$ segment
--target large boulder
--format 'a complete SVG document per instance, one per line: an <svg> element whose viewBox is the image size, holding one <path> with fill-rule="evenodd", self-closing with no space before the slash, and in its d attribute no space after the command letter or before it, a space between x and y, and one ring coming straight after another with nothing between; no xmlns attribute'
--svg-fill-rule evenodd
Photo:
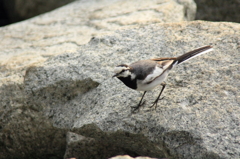
<svg viewBox="0 0 240 159"><path fill-rule="evenodd" d="M191 20L195 13L195 3L189 0L173 1L123 1L118 0L109 2L110 1L78 1L44 15L19 23L4 27L0 29L1 46L0 63L0 152L1 158L60 158L64 157L103 158L127 154L132 156L147 155L151 157L194 158L237 158L239 154L239 97L238 93L239 41L239 25L232 23L188 22L179 22L185 20ZM202 56L173 70L167 82L167 87L164 93L165 98L156 109L147 108L158 93L158 89L146 94L147 103L138 113L132 114L129 107L136 105L142 93L131 90L123 85L120 81L111 78L114 65L122 63L130 63L140 59L155 57L177 56L203 45L214 45L215 51ZM76 140L71 140L71 136L76 137Z"/></svg>
<svg viewBox="0 0 240 159"><path fill-rule="evenodd" d="M39 16L22 22L0 28L0 46L1 50L0 57L0 133L0 154L1 158L46 158L53 157L62 158L65 152L66 142L66 132L71 126L61 128L55 127L49 117L44 115L47 107L43 105L45 100L40 104L34 101L26 94L24 80L25 74L33 68L37 66L45 65L44 61L49 58L67 52L76 52L80 45L87 43L93 36L109 33L117 29L135 27L139 25L143 25L161 22L169 22L187 20L192 20L195 15L196 10L196 6L193 0L187 0L177 1L173 0L165 1L163 0L153 1L115 0L117 1L100 0L93 0L89 1L77 1L48 13ZM87 91L99 85L94 80L91 86L87 83L93 81L90 79L83 81L76 81L63 88L57 87L61 90L67 92L67 98L63 97L61 93L54 95L46 96L46 98L51 98L49 102L55 98L57 103L69 100L84 91L78 91L78 87L83 88ZM55 83L51 89L55 89ZM71 90L71 95L68 94ZM69 91L63 90L68 89Z"/></svg>
<svg viewBox="0 0 240 159"><path fill-rule="evenodd" d="M75 148L70 141L70 149L66 152L73 152L64 155L68 157L75 156L93 155L96 150L110 154L130 154L134 156L140 156L180 158L236 158L239 154L239 118L240 114L238 93L239 87L239 33L240 24L228 23L214 23L197 21L195 22L187 22L151 25L138 28L119 31L107 36L93 38L87 45L80 46L77 52L63 54L50 59L41 66L32 67L28 69L24 77L24 88L30 106L41 112L50 119L55 127L64 128L75 128L71 131L83 137ZM181 65L170 73L170 77L167 81L168 85L164 93L165 98L160 103L156 110L149 108L151 102L155 100L160 88L146 94L147 104L136 114L131 113L131 107L138 103L141 93L130 89L123 85L119 80L111 78L113 69L117 64L133 62L137 60L158 57L175 57L201 46L210 44L214 47L214 51ZM87 149L80 145L88 145ZM105 155L101 158L106 158L111 156ZM105 151L101 150L101 145ZM89 153L84 150L88 149Z"/></svg>
<svg viewBox="0 0 240 159"><path fill-rule="evenodd" d="M126 28L155 23L166 22L179 22L185 20L193 20L196 12L196 6L193 0L167 0L149 1L119 0L112 1L106 0L93 0L89 1L76 1L61 8L59 8L53 11L25 21L0 28L0 45L1 49L0 60L3 76L7 76L10 81L21 82L23 78L22 77L27 67L34 65L39 65L50 57L69 52L76 52L76 51L80 45L85 44L94 36L103 35L118 29ZM10 73L13 76L9 76Z"/></svg>

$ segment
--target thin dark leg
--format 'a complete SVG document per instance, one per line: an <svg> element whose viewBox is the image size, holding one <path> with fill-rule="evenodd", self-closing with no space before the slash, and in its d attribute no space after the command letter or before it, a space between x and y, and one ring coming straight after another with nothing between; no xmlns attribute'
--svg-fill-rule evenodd
<svg viewBox="0 0 240 159"><path fill-rule="evenodd" d="M146 103L144 102L146 101L142 102L143 98L145 95L147 91L144 91L144 92L140 101L138 105L134 107L132 107L133 109L132 113L133 112L134 112L140 108L140 107Z"/></svg>
<svg viewBox="0 0 240 159"><path fill-rule="evenodd" d="M163 98L160 99L160 97L166 85L165 83L160 85L162 85L162 88L157 98L153 103L153 104L150 108L154 107L155 105L155 109L156 109L158 101L159 101L159 98L160 100L163 99Z"/></svg>

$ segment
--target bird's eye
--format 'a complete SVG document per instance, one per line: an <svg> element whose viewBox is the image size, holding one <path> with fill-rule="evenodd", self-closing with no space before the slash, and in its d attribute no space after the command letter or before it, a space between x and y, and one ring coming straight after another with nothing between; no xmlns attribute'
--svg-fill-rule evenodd
<svg viewBox="0 0 240 159"><path fill-rule="evenodd" d="M119 73L122 73L126 71L127 70L123 70Z"/></svg>

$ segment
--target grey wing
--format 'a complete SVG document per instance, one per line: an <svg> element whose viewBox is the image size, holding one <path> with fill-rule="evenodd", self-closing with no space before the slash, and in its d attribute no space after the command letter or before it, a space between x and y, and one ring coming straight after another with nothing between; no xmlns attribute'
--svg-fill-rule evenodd
<svg viewBox="0 0 240 159"><path fill-rule="evenodd" d="M142 82L143 84L146 83L144 84L150 83L157 78L162 75L165 71L171 69L172 67L172 63L173 65L174 60L168 60L164 61L161 61L157 62L153 68L154 69L150 72L152 73L147 74L145 78Z"/></svg>
<svg viewBox="0 0 240 159"><path fill-rule="evenodd" d="M138 61L130 65L130 68L132 68L132 73L134 73L135 74L137 79L140 80L144 80L147 76L153 72L157 64L157 62L156 61L148 60L140 60L142 61Z"/></svg>

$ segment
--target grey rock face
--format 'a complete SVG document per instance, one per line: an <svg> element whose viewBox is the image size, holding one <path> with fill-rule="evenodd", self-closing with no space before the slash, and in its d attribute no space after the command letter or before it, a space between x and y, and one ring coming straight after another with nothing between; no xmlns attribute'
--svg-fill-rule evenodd
<svg viewBox="0 0 240 159"><path fill-rule="evenodd" d="M84 114L64 106L75 98L85 98L84 95L90 92L100 84L101 80L96 80L98 75L93 79L84 74L80 75L77 68L69 72L64 76L64 71L68 64L62 63L62 71L54 72L48 72L45 68L42 70L41 66L45 66L44 61L49 58L67 52L76 52L79 46L88 42L92 36L102 35L120 28L127 28L154 23L175 21L190 20L184 13L187 8L183 5L192 6L189 10L192 10L192 14L195 14L195 3L189 3L181 4L173 0L167 1L124 1L117 0L113 1L101 0L103 1L78 1L46 14L28 20L0 28L0 98L0 154L1 158L34 158L63 157L65 150L65 139L66 129L71 128L73 119L67 117ZM55 74L62 80L55 83L57 79L53 79L49 74ZM64 122L60 119L56 119L56 114L64 118ZM103 43L111 46L112 44L103 39ZM87 111L90 107L84 107L82 109ZM62 128L53 127L53 120L55 125ZM84 68L84 72L92 71ZM44 81L38 81L39 78L44 79ZM58 108L62 109L64 113L60 112ZM39 76L40 71L44 72ZM88 105L92 105L91 100ZM105 55L101 58L106 59ZM77 105L80 103L71 103ZM98 63L99 67L102 64ZM81 60L88 60L86 58ZM65 77L71 77L66 79Z"/></svg>
<svg viewBox="0 0 240 159"><path fill-rule="evenodd" d="M78 52L60 55L47 61L43 67L36 67L33 72L31 69L25 77L25 89L29 92L28 96L32 96L41 89L48 88L53 83L57 84L60 81L84 81L89 78L85 84L90 86L87 92L81 91L81 88L77 88L77 94L70 100L59 105L50 104L48 99L43 103L48 107L44 111L46 116L51 116L55 127L76 128L81 129L84 125L93 123L103 131L107 133L121 131L133 134L142 134L155 144L154 148L160 148L158 155L149 155L153 157L194 158L237 158L239 155L239 117L240 113L239 106L239 96L238 92L239 86L239 36L239 24L227 23L192 22L190 23L162 24L154 25L133 29L119 31L111 35L92 39L89 44L80 47ZM148 93L146 97L148 103L137 114L131 114L130 107L136 105L142 93L129 89L116 79L111 79L113 67L118 64L123 63L130 63L136 60L157 57L172 57L180 55L195 48L210 44L214 47L215 51L196 58L187 63L181 65L170 73L170 77L167 81L168 85L164 93L164 99L156 110L148 108L150 104L156 97L158 93L158 89ZM144 151L135 152L135 155L145 155ZM80 133L80 135L93 138L89 133L84 135ZM40 107L45 107L39 102ZM119 142L114 142L119 146Z"/></svg>
<svg viewBox="0 0 240 159"><path fill-rule="evenodd" d="M83 156L85 152L90 152L92 158L99 158L99 155L110 157L117 155L129 154L133 156L146 156L164 158L239 158L239 139L239 78L239 24L229 23L214 23L198 21L147 25L152 23L178 21L186 19L188 5L183 6L187 1L144 1L147 7L141 1L136 9L134 1L111 1L111 5L105 1L82 1L83 3L77 2L42 16L23 22L9 26L0 29L1 46L0 63L0 154L1 158L61 158L70 156L74 157ZM160 91L157 89L146 94L147 103L137 114L131 114L129 106L135 106L141 97L141 93L129 89L116 79L111 79L113 68L117 65L123 63L130 63L141 59L177 56L201 46L210 44L214 46L215 51L199 57L181 65L170 73L164 93L165 97L156 110L147 108ZM76 141L68 138L66 151L66 133L76 137ZM123 30L115 31L113 30L125 28ZM158 7L165 7L165 11ZM89 39L97 34L96 38ZM146 17L146 11L150 16Z"/></svg>
<svg viewBox="0 0 240 159"><path fill-rule="evenodd" d="M164 152L160 149L159 149L157 145L149 140L142 134L133 134L126 132L120 130L115 132L104 132L98 128L93 124L83 126L81 129L77 129L71 130L77 133L68 132L67 137L67 149L64 158L69 158L73 156L80 158L108 158L116 155L117 154L123 154L121 155L127 154L132 156L136 156L138 154L144 154L150 156L164 156ZM81 136L85 134L87 136Z"/></svg>
<svg viewBox="0 0 240 159"><path fill-rule="evenodd" d="M116 0L112 1L106 0L82 0L80 1L76 1L72 3L48 13L44 14L32 19L8 26L4 27L0 29L0 44L1 48L0 61L2 65L6 63L6 59L8 59L7 63L14 63L19 66L26 66L34 65L43 61L52 56L68 52L75 52L81 44L86 44L93 36L102 35L112 31L126 27L136 27L136 26L162 22L179 22L185 20L193 20L193 17L185 16L185 11L191 15L195 15L196 11L196 6L193 0L189 0L184 3L178 3L178 1L172 0L167 1L163 0L152 1L150 0L145 1L125 0ZM8 64L7 67L13 68L14 66Z"/></svg>

